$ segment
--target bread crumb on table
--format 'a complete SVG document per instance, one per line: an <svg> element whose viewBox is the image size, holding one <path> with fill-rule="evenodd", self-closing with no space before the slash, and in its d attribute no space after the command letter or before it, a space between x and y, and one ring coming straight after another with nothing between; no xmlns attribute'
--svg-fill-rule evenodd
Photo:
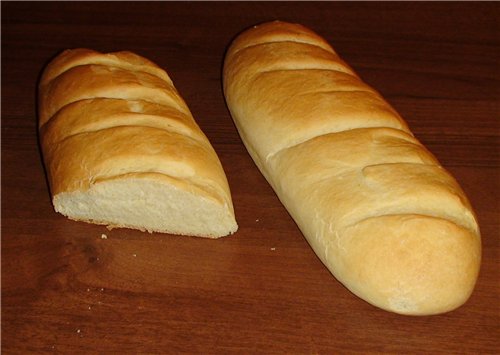
<svg viewBox="0 0 500 355"><path fill-rule="evenodd" d="M101 239L107 239L107 235L106 234L102 234L101 237Z"/></svg>

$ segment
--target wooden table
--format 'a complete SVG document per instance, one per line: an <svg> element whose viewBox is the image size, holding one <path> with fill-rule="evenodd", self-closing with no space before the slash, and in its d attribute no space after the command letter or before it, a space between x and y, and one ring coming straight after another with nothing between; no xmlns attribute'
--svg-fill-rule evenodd
<svg viewBox="0 0 500 355"><path fill-rule="evenodd" d="M2 349L4 354L47 353L77 354L252 353L428 353L499 353L499 124L499 3L211 3L178 3L2 2ZM288 214L253 163L242 144L225 105L221 87L221 67L225 49L236 34L253 24L274 19L303 23L325 37L367 82L379 90L406 119L415 134L457 178L475 207L482 231L483 253L482 270L474 293L466 304L451 313L427 317L406 317L382 311L355 297L335 279L319 261ZM108 231L105 227L70 221L52 210L37 140L35 92L38 78L46 62L64 48L87 47L102 51L130 50L149 58L168 71L221 158L232 190L235 209L240 228L235 235L217 241L120 229Z"/></svg>

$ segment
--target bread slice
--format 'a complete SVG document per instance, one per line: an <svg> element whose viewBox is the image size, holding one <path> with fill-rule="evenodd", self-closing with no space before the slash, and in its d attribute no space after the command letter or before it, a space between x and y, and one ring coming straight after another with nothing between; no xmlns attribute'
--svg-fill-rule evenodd
<svg viewBox="0 0 500 355"><path fill-rule="evenodd" d="M55 210L71 219L116 227L125 227L147 231L215 238L235 233L237 227L229 186L220 160L207 138L199 127L165 71L146 59L129 52L104 54L86 49L65 50L49 64L42 75L39 87L39 129L41 146Z"/></svg>

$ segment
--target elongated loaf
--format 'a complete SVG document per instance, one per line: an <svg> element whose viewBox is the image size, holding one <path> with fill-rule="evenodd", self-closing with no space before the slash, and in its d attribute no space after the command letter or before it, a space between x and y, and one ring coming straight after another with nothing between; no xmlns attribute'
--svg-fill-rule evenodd
<svg viewBox="0 0 500 355"><path fill-rule="evenodd" d="M465 195L455 180L412 134L403 119L378 93L362 81L347 64L343 62L326 41L304 26L275 21L256 26L240 34L231 45L226 55L223 72L224 91L227 103L240 135L251 156L301 230L316 254L337 279L359 297L385 310L408 315L428 315L449 311L463 304L470 296L478 274L481 251L479 231L475 216Z"/></svg>
<svg viewBox="0 0 500 355"><path fill-rule="evenodd" d="M65 50L50 62L44 71L39 84L39 129L41 146L55 210L72 219L118 227L125 227L143 230L214 238L232 234L237 228L228 182L219 159L207 138L197 124L166 72L148 60L130 52L102 54L88 49Z"/></svg>

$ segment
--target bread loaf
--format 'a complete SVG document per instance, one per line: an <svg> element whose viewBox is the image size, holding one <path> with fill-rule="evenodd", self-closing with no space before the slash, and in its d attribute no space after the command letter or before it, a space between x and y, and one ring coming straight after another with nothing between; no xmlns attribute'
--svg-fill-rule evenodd
<svg viewBox="0 0 500 355"><path fill-rule="evenodd" d="M188 108L165 71L146 59L129 52L103 54L87 49L65 50L50 62L42 75L39 85L39 129L41 146L55 210L72 219L118 227L125 227L150 231L215 238L234 233L237 229L229 186L221 164L212 146L193 118Z"/></svg>
<svg viewBox="0 0 500 355"><path fill-rule="evenodd" d="M223 71L223 83L226 102L241 137L249 153L301 230L318 257L339 281L355 294L372 304L386 310L407 315L428 315L449 311L463 304L470 296L478 275L481 253L480 234L474 213L464 193L455 180L413 135L405 122L380 94L363 82L322 37L300 25L276 21L256 26L242 33L233 41L226 54Z"/></svg>

